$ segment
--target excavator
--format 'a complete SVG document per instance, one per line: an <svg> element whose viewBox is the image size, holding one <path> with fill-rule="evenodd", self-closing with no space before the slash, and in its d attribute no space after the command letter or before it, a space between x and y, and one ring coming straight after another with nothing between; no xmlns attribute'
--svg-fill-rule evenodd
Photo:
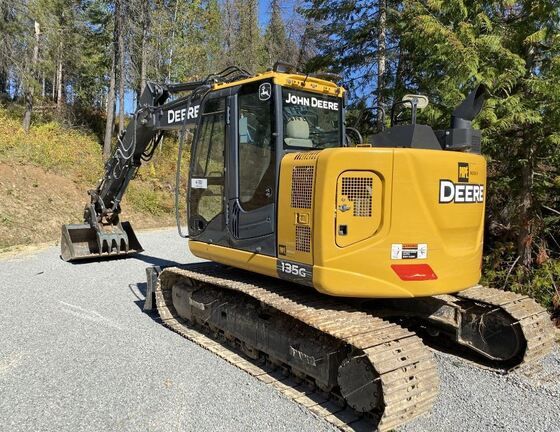
<svg viewBox="0 0 560 432"><path fill-rule="evenodd" d="M86 205L83 224L62 225L61 258L69 262L135 255L143 250L130 223L120 221L122 195L144 161L150 161L166 130L180 131L175 199L179 234L187 238L190 251L205 262L175 267L149 269L146 308L156 307L164 325L234 363L341 428L391 430L430 410L438 393L439 379L434 355L419 336L420 332L443 342L453 350L469 353L486 366L506 371L536 362L552 349L553 335L547 312L528 296L480 286L486 191L486 162L481 153L481 132L471 124L484 105L485 87L477 86L453 112L450 128L438 131L417 122L417 113L430 103L424 95L408 95L394 104L386 122L384 110L377 108L383 126L364 142L358 130L346 125L346 93L331 74L305 74L280 61L269 70L255 75L235 66L197 81L180 84L147 84L139 100L139 105L105 167L105 174ZM190 145L187 197L188 236L182 232L178 207L184 142Z"/></svg>

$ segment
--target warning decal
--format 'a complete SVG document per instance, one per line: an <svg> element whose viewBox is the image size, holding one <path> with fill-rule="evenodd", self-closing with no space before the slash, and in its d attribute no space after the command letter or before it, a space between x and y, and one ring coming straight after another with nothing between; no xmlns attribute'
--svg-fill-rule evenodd
<svg viewBox="0 0 560 432"><path fill-rule="evenodd" d="M428 250L427 244L392 244L391 255L391 259L395 260L408 259L426 259Z"/></svg>

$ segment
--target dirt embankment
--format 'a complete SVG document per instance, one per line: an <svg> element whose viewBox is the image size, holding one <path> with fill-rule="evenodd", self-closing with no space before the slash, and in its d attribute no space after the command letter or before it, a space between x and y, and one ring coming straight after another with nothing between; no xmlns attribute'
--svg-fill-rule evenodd
<svg viewBox="0 0 560 432"><path fill-rule="evenodd" d="M31 165L24 165L0 163L0 251L16 245L24 245L58 240L60 236L60 228L63 223L80 223L82 219L83 209L88 197L86 188L77 184L70 178L46 171L42 168ZM149 228L170 226L174 223L172 215L157 216L126 210L126 201L123 205L123 220L130 220L135 228Z"/></svg>

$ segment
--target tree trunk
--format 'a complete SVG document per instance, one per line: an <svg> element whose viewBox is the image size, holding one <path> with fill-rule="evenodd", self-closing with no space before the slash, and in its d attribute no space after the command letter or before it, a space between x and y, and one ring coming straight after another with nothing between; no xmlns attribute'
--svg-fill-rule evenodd
<svg viewBox="0 0 560 432"><path fill-rule="evenodd" d="M532 193L534 172L534 150L532 145L528 144L525 147L524 156L525 162L521 171L521 187L519 213L519 230L517 244L518 255L521 263L525 270L530 270L532 263L533 229L533 210L534 206Z"/></svg>
<svg viewBox="0 0 560 432"><path fill-rule="evenodd" d="M56 86L57 88L56 80L57 74L55 70L53 73L52 82L52 86L51 90L52 96L51 94L52 101L55 101L56 99Z"/></svg>
<svg viewBox="0 0 560 432"><path fill-rule="evenodd" d="M0 94L6 94L7 92L7 72L5 68L4 67L0 67Z"/></svg>
<svg viewBox="0 0 560 432"><path fill-rule="evenodd" d="M167 83L171 82L172 70L173 57L174 51L175 35L176 23L177 19L178 9L179 0L176 0L174 14L172 24L172 35L170 43L169 55L168 62L168 70Z"/></svg>
<svg viewBox="0 0 560 432"><path fill-rule="evenodd" d="M141 48L141 69L140 90L137 96L141 96L142 93L146 86L147 68L147 47L148 31L150 23L150 16L149 3L146 1L142 1L142 25Z"/></svg>
<svg viewBox="0 0 560 432"><path fill-rule="evenodd" d="M33 50L33 55L32 59L30 75L27 80L28 82L26 86L25 97L25 111L23 119L23 128L26 133L28 133L30 128L33 105L33 101L35 82L35 78L38 59L39 48L40 38L40 25L36 20L34 24L35 38L35 44Z"/></svg>
<svg viewBox="0 0 560 432"><path fill-rule="evenodd" d="M62 39L59 44L59 53L57 71L57 98L56 100L57 110L60 114L62 111L64 102L63 91L63 44Z"/></svg>
<svg viewBox="0 0 560 432"><path fill-rule="evenodd" d="M116 14L113 36L112 51L112 56L111 63L109 89L107 97L106 114L106 123L103 150L103 156L104 162L108 160L110 156L115 109L115 98L116 76L116 69L118 53L118 14ZM120 10L120 0L116 0L115 5L116 11Z"/></svg>
<svg viewBox="0 0 560 432"><path fill-rule="evenodd" d="M381 108L385 108L385 84L386 62L386 14L387 4L386 0L380 0L378 4L379 12L378 39L378 44L377 55L378 59L377 66L377 103ZM382 117L378 115L378 126L381 126Z"/></svg>
<svg viewBox="0 0 560 432"><path fill-rule="evenodd" d="M24 96L25 106L25 110L23 118L22 126L25 132L28 133L30 128L32 112L33 104L33 94L32 87L25 92Z"/></svg>
<svg viewBox="0 0 560 432"><path fill-rule="evenodd" d="M300 46L298 54L297 62L296 66L298 70L302 71L307 59L306 58L306 52L309 38L310 28L310 23L308 19L300 42Z"/></svg>
<svg viewBox="0 0 560 432"><path fill-rule="evenodd" d="M122 0L119 2L120 6L119 10L117 13L119 26L118 39L119 63L118 67L119 71L119 125L118 129L120 135L124 129L125 111L124 103L125 105L125 79L126 75L125 66L125 41L124 37L125 27L126 0Z"/></svg>
<svg viewBox="0 0 560 432"><path fill-rule="evenodd" d="M234 25L235 17L234 11L233 0L225 0L223 4L224 16L224 28L223 32L224 48L224 55L228 58L227 65L231 65L231 56L233 52L234 44Z"/></svg>
<svg viewBox="0 0 560 432"><path fill-rule="evenodd" d="M392 93L392 99L396 101L401 94L404 90L404 85L403 78L404 70L405 54L402 47L399 42L398 50L397 63L395 75L395 82L394 89Z"/></svg>

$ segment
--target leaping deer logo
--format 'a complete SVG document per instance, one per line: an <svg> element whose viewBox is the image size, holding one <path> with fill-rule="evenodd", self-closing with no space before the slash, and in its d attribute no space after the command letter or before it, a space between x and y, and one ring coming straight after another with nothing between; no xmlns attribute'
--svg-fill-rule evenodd
<svg viewBox="0 0 560 432"><path fill-rule="evenodd" d="M271 84L269 83L264 83L259 86L259 98L261 101L265 101L271 98Z"/></svg>

